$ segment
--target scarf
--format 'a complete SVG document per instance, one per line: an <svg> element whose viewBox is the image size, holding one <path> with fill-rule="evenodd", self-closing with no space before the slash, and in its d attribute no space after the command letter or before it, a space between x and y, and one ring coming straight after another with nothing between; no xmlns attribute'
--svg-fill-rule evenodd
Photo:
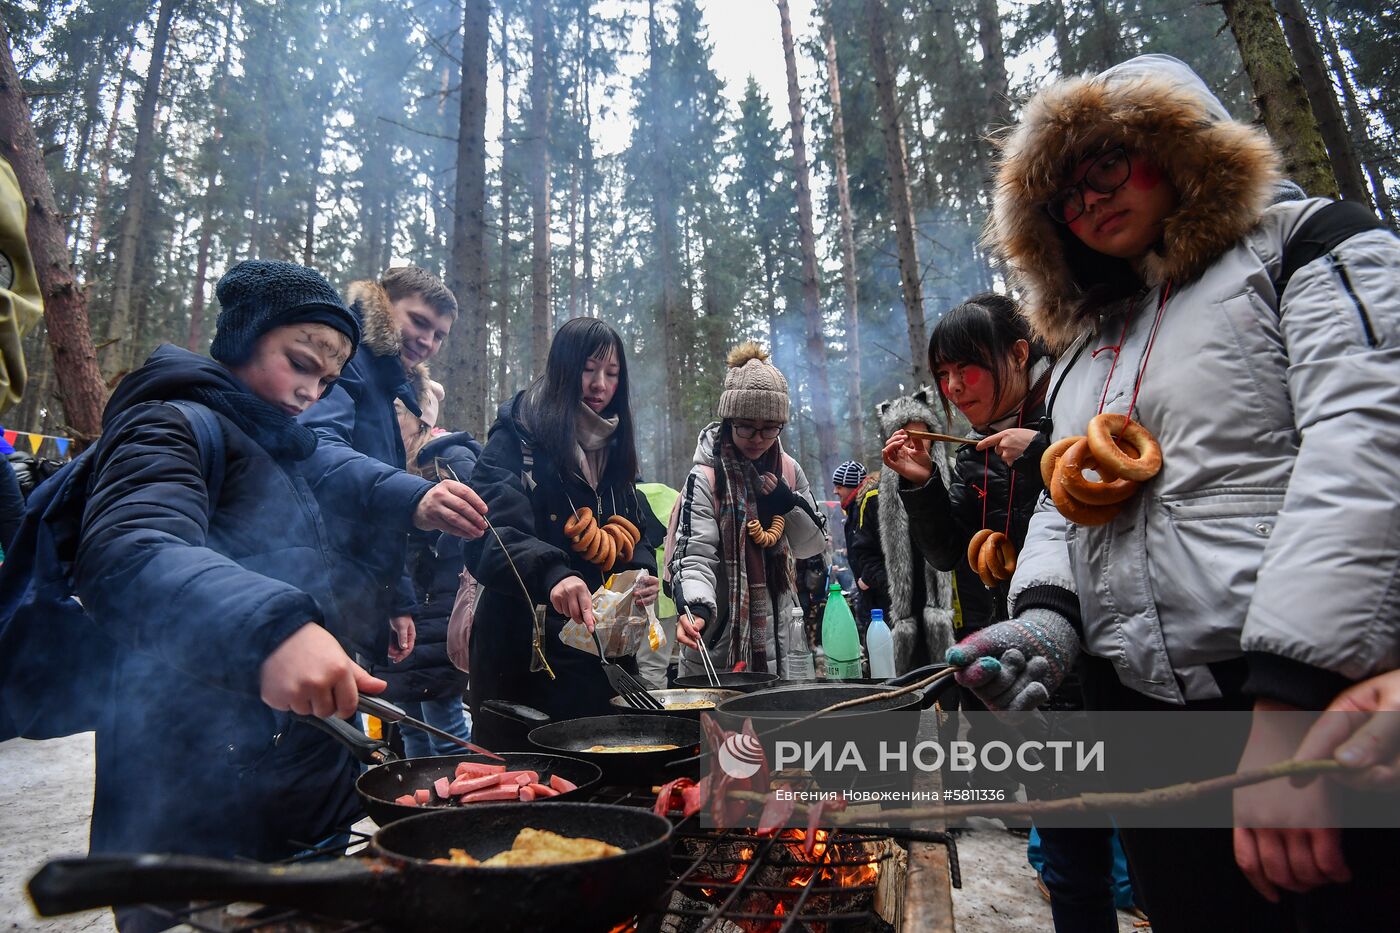
<svg viewBox="0 0 1400 933"><path fill-rule="evenodd" d="M758 519L756 496L759 480L755 464L744 458L729 440L722 440L719 453L718 486L715 515L720 534L721 552L728 592L729 646L728 671L743 661L749 671L771 671L767 651L768 634L775 625L775 606L778 595L796 590L795 563L785 535L772 549L762 549L747 535L746 524L750 518ZM773 474L780 475L779 447L775 444L766 458L774 461Z"/></svg>
<svg viewBox="0 0 1400 933"><path fill-rule="evenodd" d="M596 490L600 489L600 483L607 464L609 443L618 426L619 416L603 417L580 401L575 424L575 430L579 467L585 479Z"/></svg>
<svg viewBox="0 0 1400 933"><path fill-rule="evenodd" d="M226 417L275 458L283 458L295 461L305 460L315 451L317 440L315 433L292 418L279 408L246 391L205 386L199 386L188 391L189 397Z"/></svg>

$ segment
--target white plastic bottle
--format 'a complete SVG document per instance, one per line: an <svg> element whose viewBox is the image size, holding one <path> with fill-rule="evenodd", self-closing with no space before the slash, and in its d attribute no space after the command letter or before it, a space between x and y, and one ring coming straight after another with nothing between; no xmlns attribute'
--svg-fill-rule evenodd
<svg viewBox="0 0 1400 933"><path fill-rule="evenodd" d="M873 609L871 615L871 621L866 634L866 644L869 660L871 677L877 679L887 679L895 676L895 665L891 632L884 620L882 609Z"/></svg>
<svg viewBox="0 0 1400 933"><path fill-rule="evenodd" d="M810 681L815 679L815 670L813 658L806 635L803 612L799 606L789 611L789 619L784 627L783 678L790 681Z"/></svg>

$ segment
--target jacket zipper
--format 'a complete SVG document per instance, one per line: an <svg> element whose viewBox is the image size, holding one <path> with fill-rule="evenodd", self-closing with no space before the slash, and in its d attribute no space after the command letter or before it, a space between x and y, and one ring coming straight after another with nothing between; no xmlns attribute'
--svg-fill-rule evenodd
<svg viewBox="0 0 1400 933"><path fill-rule="evenodd" d="M1371 348L1378 348L1378 341L1371 321L1362 302L1357 294L1344 264L1333 255L1329 255L1329 261L1332 267L1336 272L1345 290L1351 299L1357 312L1364 330L1367 344Z"/></svg>

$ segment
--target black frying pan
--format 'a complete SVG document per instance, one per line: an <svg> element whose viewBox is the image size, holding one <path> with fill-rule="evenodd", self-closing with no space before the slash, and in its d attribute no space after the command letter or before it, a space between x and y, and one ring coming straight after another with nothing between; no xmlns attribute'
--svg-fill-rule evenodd
<svg viewBox="0 0 1400 933"><path fill-rule="evenodd" d="M699 767L692 761L687 772L668 768L671 761L691 758L699 754L700 728L698 721L672 716L645 714L610 715L549 722L545 714L531 708L505 701L491 700L483 704L484 708L513 720L534 725L528 735L530 744L546 753L576 758L595 765L602 770L604 783L645 787L685 775L696 777ZM652 745L675 745L675 749L641 752L596 752L588 750L597 745L614 746Z"/></svg>
<svg viewBox="0 0 1400 933"><path fill-rule="evenodd" d="M744 672L717 672L718 689L735 690L746 693L774 686L779 682L779 676L774 673L742 671ZM676 678L675 685L681 688L708 688L716 686L705 674L684 676Z"/></svg>
<svg viewBox="0 0 1400 933"><path fill-rule="evenodd" d="M426 809L452 809L464 806L450 800L439 800L435 793L429 805L411 806L395 803L396 798L420 788L432 789L436 780L443 777L453 778L458 762L494 763L492 759L483 755L460 755L396 760L372 767L357 778L356 788L370 818L379 826L422 813ZM548 784L549 775L556 775L577 785L577 790L563 792L559 796L539 798L536 803L578 799L600 781L602 773L597 766L575 758L529 752L506 752L497 756L509 771L530 770L539 772L542 783ZM472 808L481 804L466 804Z"/></svg>
<svg viewBox="0 0 1400 933"><path fill-rule="evenodd" d="M422 814L396 822L376 832L371 844L373 856L278 866L175 855L100 856L51 860L29 881L28 891L40 915L49 916L101 907L189 900L242 900L298 908L329 917L380 921L394 930L433 931L480 928L499 933L529 933L558 927L564 917L570 930L604 931L645 909L664 890L671 843L671 823L643 809L596 804L564 803L546 807L526 803L488 805ZM533 867L490 868L432 864L431 858L447 857L449 848L462 848L480 859L510 847L517 833L526 827L603 840L624 849L624 854L604 859Z"/></svg>
<svg viewBox="0 0 1400 933"><path fill-rule="evenodd" d="M872 696L924 679L945 668L947 664L934 664L913 670L884 682L863 685L839 682L812 684L796 684L756 691L726 700L718 705L716 712L721 724L732 731L738 730L744 719L752 719L756 727L762 730L764 720L775 722L787 721L799 715L814 712L844 701ZM952 678L946 678L922 689L890 699L873 702L829 715L841 718L870 715L882 712L915 710L928 707L946 690L957 685Z"/></svg>

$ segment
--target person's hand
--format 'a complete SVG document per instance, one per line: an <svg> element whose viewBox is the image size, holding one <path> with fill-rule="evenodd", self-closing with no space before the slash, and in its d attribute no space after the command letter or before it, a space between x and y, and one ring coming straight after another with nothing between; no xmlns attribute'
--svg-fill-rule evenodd
<svg viewBox="0 0 1400 933"><path fill-rule="evenodd" d="M856 582L859 590L863 591L867 591L871 588L862 578L858 578Z"/></svg>
<svg viewBox="0 0 1400 933"><path fill-rule="evenodd" d="M352 661L335 638L319 624L308 622L280 645L263 663L260 670L260 696L264 703L276 710L321 717L335 716L347 718L355 713L360 693L377 694L387 688L386 682L369 674Z"/></svg>
<svg viewBox="0 0 1400 933"><path fill-rule="evenodd" d="M550 592L550 602L554 609L562 615L586 626L589 631L593 631L594 623L591 591L581 577L572 574L559 582Z"/></svg>
<svg viewBox="0 0 1400 933"><path fill-rule="evenodd" d="M910 438L904 430L900 429L892 434L882 451L882 461L896 473L916 486L924 486L933 476L933 464L927 446Z"/></svg>
<svg viewBox="0 0 1400 933"><path fill-rule="evenodd" d="M643 608L653 603L656 599L660 589L659 579L648 573L643 573L634 585L633 594L634 604Z"/></svg>
<svg viewBox="0 0 1400 933"><path fill-rule="evenodd" d="M1384 790L1400 790L1400 669L1357 683L1337 696L1303 739L1293 757L1298 760L1334 758L1353 772L1331 773L1327 777L1361 789ZM1298 778L1294 783L1301 786L1311 782L1312 778Z"/></svg>
<svg viewBox="0 0 1400 933"><path fill-rule="evenodd" d="M468 539L475 539L482 536L487 528L484 516L488 509L476 492L464 484L451 480L441 480L419 501L412 522L419 529L440 531Z"/></svg>
<svg viewBox="0 0 1400 933"><path fill-rule="evenodd" d="M688 613L678 616L677 637L683 645L698 650L700 645L701 632L705 624L704 617Z"/></svg>
<svg viewBox="0 0 1400 933"><path fill-rule="evenodd" d="M990 435L977 442L976 449L981 451L992 448L1009 466L1021 457L1038 435L1037 430L1021 428L1004 430Z"/></svg>
<svg viewBox="0 0 1400 933"><path fill-rule="evenodd" d="M756 497L762 511L768 513L772 516L785 515L797 506L798 498L795 492L780 478L774 477L771 473L763 475L760 479L760 494Z"/></svg>
<svg viewBox="0 0 1400 933"><path fill-rule="evenodd" d="M962 669L954 676L958 683L970 689L992 710L1031 710L1046 702L1072 668L1079 651L1078 635L1064 616L1050 610L1033 608L1024 611L1015 619L996 623L975 632L948 650L946 660L951 666Z"/></svg>
<svg viewBox="0 0 1400 933"><path fill-rule="evenodd" d="M400 662L410 655L416 645L416 627L412 617L408 615L399 615L391 618L389 623L394 637L389 645L388 654L389 659L395 663Z"/></svg>
<svg viewBox="0 0 1400 933"><path fill-rule="evenodd" d="M1316 782L1305 788L1296 787L1282 778L1235 789L1233 842L1236 861L1252 887L1274 904L1280 901L1279 888L1299 893L1330 883L1345 883L1352 878L1343 856L1328 782ZM1288 759L1298 747L1304 724L1299 717L1266 714L1288 712L1294 708L1262 698L1255 702L1255 719L1237 770L1246 772Z"/></svg>

